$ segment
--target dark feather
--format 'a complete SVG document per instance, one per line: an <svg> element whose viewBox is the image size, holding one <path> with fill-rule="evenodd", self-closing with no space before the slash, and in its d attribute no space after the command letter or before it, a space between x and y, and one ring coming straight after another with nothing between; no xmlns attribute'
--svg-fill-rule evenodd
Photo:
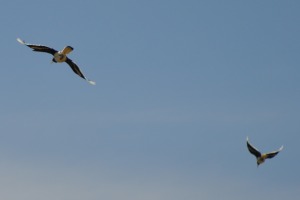
<svg viewBox="0 0 300 200"><path fill-rule="evenodd" d="M77 63L74 63L70 58L69 60L68 56L65 62L70 66L74 73L75 73L81 77L81 78L86 79L82 72L81 72L79 68L76 64Z"/></svg>
<svg viewBox="0 0 300 200"><path fill-rule="evenodd" d="M42 52L49 53L53 55L58 51L54 49L46 46L40 45L26 44L27 46L33 49L33 51Z"/></svg>
<svg viewBox="0 0 300 200"><path fill-rule="evenodd" d="M267 158L272 158L276 156L279 152L271 152L273 153L268 153L266 154Z"/></svg>
<svg viewBox="0 0 300 200"><path fill-rule="evenodd" d="M249 143L248 139L247 142L247 146L250 153L257 157L260 157L261 155L261 153Z"/></svg>
<svg viewBox="0 0 300 200"><path fill-rule="evenodd" d="M272 158L276 156L283 148L283 145L279 150L268 153L266 153L266 157L268 158Z"/></svg>

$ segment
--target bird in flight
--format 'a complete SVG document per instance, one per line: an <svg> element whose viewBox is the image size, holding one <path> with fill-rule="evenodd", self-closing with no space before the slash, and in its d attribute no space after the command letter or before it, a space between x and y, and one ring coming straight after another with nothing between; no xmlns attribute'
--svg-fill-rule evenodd
<svg viewBox="0 0 300 200"><path fill-rule="evenodd" d="M250 144L248 137L247 138L247 145L249 152L255 156L257 160L257 166L258 166L263 163L264 163L265 160L271 158L275 157L283 148L283 146L282 146L276 151L271 152L262 154L262 153L258 151L255 147Z"/></svg>
<svg viewBox="0 0 300 200"><path fill-rule="evenodd" d="M19 38L17 38L17 41L20 43L29 47L34 51L41 52L49 53L53 55L53 57L52 62L59 63L65 62L70 66L74 73L75 73L79 76L84 79L89 83L93 85L97 84L95 82L90 80L85 77L76 63L75 63L69 58L67 56L72 50L73 52L73 47L69 46L64 47L61 51L58 51L52 48L46 46L33 44L29 44Z"/></svg>

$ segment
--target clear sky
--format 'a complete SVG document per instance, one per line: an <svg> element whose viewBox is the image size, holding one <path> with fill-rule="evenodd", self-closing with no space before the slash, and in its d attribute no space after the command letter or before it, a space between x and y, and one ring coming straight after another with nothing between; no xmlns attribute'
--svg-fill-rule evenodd
<svg viewBox="0 0 300 200"><path fill-rule="evenodd" d="M50 1L32 0L22 1L10 0L0 2L1 43L0 114L0 189L1 199L10 200L171 200L242 200L258 199L293 200L300 196L300 153L298 145L300 138L300 36L300 1L258 0L247 1L233 0L222 1L212 0L147 0ZM19 37L30 43L47 45L59 50L68 45L75 47L69 57L77 63L88 78L97 81L97 86L91 86L73 73L67 64L51 64L52 55L33 52L15 40ZM257 168L255 159L246 148L246 136L262 152L275 150L284 144L284 150L275 157Z"/></svg>

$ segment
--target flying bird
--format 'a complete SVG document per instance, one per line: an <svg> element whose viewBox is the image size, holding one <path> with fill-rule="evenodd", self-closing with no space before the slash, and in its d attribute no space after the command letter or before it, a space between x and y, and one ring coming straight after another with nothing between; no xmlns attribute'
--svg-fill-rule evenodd
<svg viewBox="0 0 300 200"><path fill-rule="evenodd" d="M263 163L264 163L265 160L271 158L275 157L283 148L283 146L282 146L276 151L271 152L262 154L262 153L258 151L255 147L250 144L248 137L247 138L247 145L249 152L255 156L257 160L257 166L258 166Z"/></svg>
<svg viewBox="0 0 300 200"><path fill-rule="evenodd" d="M88 79L84 76L77 64L72 61L71 59L67 57L67 53L68 54L73 51L73 47L69 46L64 47L61 51L58 51L52 48L46 46L33 44L29 44L19 38L17 38L17 40L18 42L31 48L33 51L42 52L48 53L53 55L53 57L52 62L59 63L65 62L70 66L74 73L75 73L79 76L84 79L89 83L93 85L97 84L95 82Z"/></svg>

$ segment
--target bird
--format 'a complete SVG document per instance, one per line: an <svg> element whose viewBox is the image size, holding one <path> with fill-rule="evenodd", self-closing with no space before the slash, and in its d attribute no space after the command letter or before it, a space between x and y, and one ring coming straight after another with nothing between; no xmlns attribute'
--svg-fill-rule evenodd
<svg viewBox="0 0 300 200"><path fill-rule="evenodd" d="M249 152L255 156L257 160L257 167L261 164L265 162L266 159L269 159L275 157L283 148L283 146L282 146L276 151L271 152L267 153L263 153L263 154L255 148L255 147L250 144L248 137L247 138L247 145Z"/></svg>
<svg viewBox="0 0 300 200"><path fill-rule="evenodd" d="M17 38L17 41L21 44L25 45L37 52L41 52L48 53L53 55L52 62L56 63L60 63L65 62L70 66L74 73L75 73L82 78L92 85L94 85L97 83L93 81L86 78L79 68L76 63L71 60L71 59L67 57L67 53L68 54L73 51L73 47L69 46L65 46L61 51L58 51L54 49L47 46L34 44L29 44L27 43L23 40L19 38Z"/></svg>

